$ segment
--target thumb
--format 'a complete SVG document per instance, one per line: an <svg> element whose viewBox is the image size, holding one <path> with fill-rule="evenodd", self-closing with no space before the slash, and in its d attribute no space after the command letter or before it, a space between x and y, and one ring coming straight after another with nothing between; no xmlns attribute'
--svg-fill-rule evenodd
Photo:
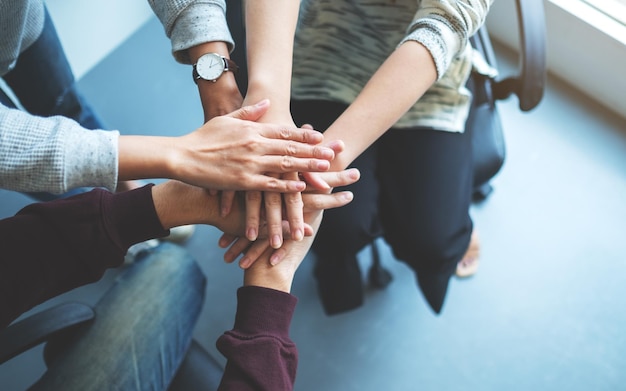
<svg viewBox="0 0 626 391"><path fill-rule="evenodd" d="M269 109L270 103L268 99L264 99L254 105L245 106L227 115L230 117L243 120L255 121L262 117L267 111Z"/></svg>

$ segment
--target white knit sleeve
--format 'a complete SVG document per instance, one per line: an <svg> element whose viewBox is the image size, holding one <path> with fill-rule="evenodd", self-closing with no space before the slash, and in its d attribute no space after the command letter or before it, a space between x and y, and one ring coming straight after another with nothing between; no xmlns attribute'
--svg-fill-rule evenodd
<svg viewBox="0 0 626 391"><path fill-rule="evenodd" d="M417 41L423 45L430 51L436 66L438 78L439 80L447 70L453 58L466 50L469 38L484 24L486 17L493 0L422 0L420 7L408 29L407 35L400 44L410 40Z"/></svg>

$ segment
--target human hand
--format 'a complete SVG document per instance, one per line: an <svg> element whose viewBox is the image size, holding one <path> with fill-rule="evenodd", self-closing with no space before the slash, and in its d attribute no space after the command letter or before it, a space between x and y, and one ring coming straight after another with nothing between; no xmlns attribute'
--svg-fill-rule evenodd
<svg viewBox="0 0 626 391"><path fill-rule="evenodd" d="M170 229L177 226L192 224L205 224L214 226L229 235L235 237L244 235L245 221L245 207L243 199L243 193L239 193L234 199L232 210L228 216L222 216L219 212L220 193L215 194L207 190L178 181L172 180L152 186L152 195L154 206L160 221L164 229ZM259 239L267 239L267 226L262 225L259 234ZM304 236L313 236L313 231L309 224L304 224ZM291 238L287 223L284 223L285 237Z"/></svg>
<svg viewBox="0 0 626 391"><path fill-rule="evenodd" d="M200 187L223 190L250 190L288 192L297 192L303 190L307 185L301 180L287 180L271 177L267 173L281 173L297 171L326 171L334 157L334 151L330 148L318 145L323 139L322 135L312 130L279 125L258 123L254 122L269 108L269 102L265 100L254 106L247 106L228 115L214 118L192 133L179 137L170 168L172 177Z"/></svg>
<svg viewBox="0 0 626 391"><path fill-rule="evenodd" d="M268 261L275 250L268 245L258 258L259 260L245 269L244 276L244 286L259 286L283 291L288 293L290 292L295 273L309 251L313 242L315 235L306 237L300 241L286 240L280 250L282 253L282 260L279 264L273 265ZM322 220L323 210L319 210L305 214L305 219L316 233Z"/></svg>
<svg viewBox="0 0 626 391"><path fill-rule="evenodd" d="M224 234L219 241L219 246L228 249L224 255L225 261L231 263L241 254L245 254L239 263L240 267L247 268L258 260L270 246L268 239L258 239L255 241L250 241L244 237L234 235ZM311 213L322 210L344 206L352 200L353 196L351 192L340 192L329 194L310 187L302 194L303 200L304 222L308 223L307 216L311 220ZM323 174L324 180L334 187L341 186L346 186L356 182L359 178L360 174L358 170L354 168L338 172L329 172ZM285 254L282 248L269 254L269 260L271 264L277 264L281 261Z"/></svg>

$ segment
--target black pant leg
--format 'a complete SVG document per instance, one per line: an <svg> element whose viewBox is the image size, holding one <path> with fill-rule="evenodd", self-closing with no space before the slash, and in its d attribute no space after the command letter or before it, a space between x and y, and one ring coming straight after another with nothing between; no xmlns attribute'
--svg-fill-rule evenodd
<svg viewBox="0 0 626 391"><path fill-rule="evenodd" d="M380 212L386 240L393 250L395 256L406 263L416 272L418 283L422 292L433 310L439 314L443 305L449 280L468 246L472 229L472 222L469 214L472 186L472 154L470 134L455 133L424 128L411 129L391 129L379 141L378 175L381 187Z"/></svg>

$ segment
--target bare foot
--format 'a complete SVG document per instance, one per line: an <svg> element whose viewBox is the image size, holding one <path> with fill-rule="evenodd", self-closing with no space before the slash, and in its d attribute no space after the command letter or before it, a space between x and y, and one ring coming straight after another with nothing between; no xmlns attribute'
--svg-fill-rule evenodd
<svg viewBox="0 0 626 391"><path fill-rule="evenodd" d="M470 242L467 250L463 257L458 263L456 269L456 276L462 278L470 277L476 273L479 265L480 249L480 242L479 237L476 231L473 231L472 233Z"/></svg>

